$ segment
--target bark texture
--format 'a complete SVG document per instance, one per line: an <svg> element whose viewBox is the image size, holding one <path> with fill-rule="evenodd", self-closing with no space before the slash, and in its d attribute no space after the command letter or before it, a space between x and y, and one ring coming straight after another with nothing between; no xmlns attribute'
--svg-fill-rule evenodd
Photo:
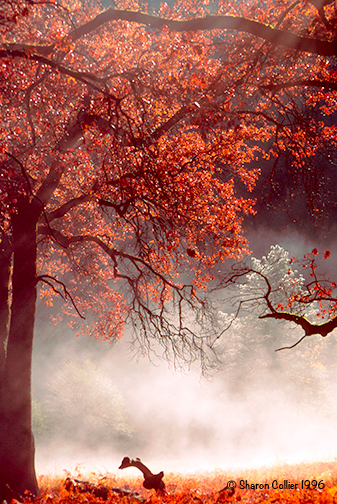
<svg viewBox="0 0 337 504"><path fill-rule="evenodd" d="M28 491L34 494L38 494L38 487L35 473L34 462L35 453L31 417L31 374L32 352L37 289L36 284L36 229L38 214L37 202L29 202L27 197L20 202L18 211L12 218L13 271L12 276L12 297L10 323L1 388L0 423L0 501L5 499L9 502L13 497L17 497Z"/></svg>

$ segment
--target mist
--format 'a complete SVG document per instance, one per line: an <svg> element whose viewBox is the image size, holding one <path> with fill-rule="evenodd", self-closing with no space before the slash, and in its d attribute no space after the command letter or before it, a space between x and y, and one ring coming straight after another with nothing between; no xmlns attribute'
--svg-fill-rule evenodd
<svg viewBox="0 0 337 504"><path fill-rule="evenodd" d="M335 428L337 380L336 359L337 339L333 333L326 339L316 336L310 338L295 349L274 353L281 343L295 342L301 332L289 325L272 322L259 322L251 316L223 336L223 364L221 369L208 379L202 378L199 366L195 365L184 372L177 372L166 362L152 355L151 363L147 357L130 351L131 337L127 330L123 339L113 345L82 337L76 338L74 332L64 324L50 327L45 307L39 306L33 361L33 396L43 416L53 396L57 402L61 399L55 388L60 372L68 366L84 370L91 368L97 392L95 405L85 408L68 382L61 381L60 389L70 392L60 405L66 423L44 433L35 432L37 449L36 462L38 473L72 471L79 465L85 470L116 473L123 456L140 457L153 471L190 472L238 469L315 461L333 460L337 451L337 432ZM270 245L278 243L295 255L306 253L314 248L336 250L336 244L323 238L321 243L290 230L282 234L261 228L251 239L251 246L256 257L268 252ZM116 408L120 411L119 421L115 420L109 412ZM77 412L73 424L67 410L75 408ZM86 397L92 393L85 389L80 392ZM89 417L102 419L96 425ZM129 469L127 474L137 474L137 470Z"/></svg>

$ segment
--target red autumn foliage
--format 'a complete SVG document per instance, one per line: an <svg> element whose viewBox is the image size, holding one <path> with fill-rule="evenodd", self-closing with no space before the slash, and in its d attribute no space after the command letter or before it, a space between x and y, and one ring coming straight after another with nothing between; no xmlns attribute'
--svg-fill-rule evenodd
<svg viewBox="0 0 337 504"><path fill-rule="evenodd" d="M295 295L288 299L288 305L290 309L295 304L302 303L303 305L313 305L315 302L319 308L318 317L324 320L333 318L336 316L337 308L337 297L335 293L336 284L329 279L326 275L320 274L316 271L318 267L317 260L319 253L318 249L314 248L312 252L304 256L304 260L295 261L300 267L310 270L310 274L311 280L305 286L305 293ZM323 251L324 259L328 259L331 255L330 251Z"/></svg>

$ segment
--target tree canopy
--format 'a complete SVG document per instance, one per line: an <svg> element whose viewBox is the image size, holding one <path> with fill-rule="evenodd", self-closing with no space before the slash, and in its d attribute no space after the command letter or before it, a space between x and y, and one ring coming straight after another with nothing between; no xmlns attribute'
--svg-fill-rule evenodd
<svg viewBox="0 0 337 504"><path fill-rule="evenodd" d="M151 299L162 304L175 291L179 298L184 297L183 289L177 286L176 276L186 271L186 261L195 264L195 281L198 287L207 280L203 270L228 257L237 257L247 250L241 231L241 217L252 211L252 201L245 202L234 194L240 180L251 191L258 173L257 160L275 158L269 176L271 193L282 192L279 171L287 177L288 193L301 181L314 215L321 212L324 177L315 160L335 147L335 128L333 121L335 83L333 30L319 20L316 4L271 2L262 8L259 3L211 6L178 2L171 7L164 3L153 15L137 9L137 4L123 4L101 11L101 3L68 1L60 6L53 3L29 4L29 15L17 16L15 26L5 30L0 51L2 78L2 165L1 224L6 257L10 256L11 219L25 199L38 215L39 279L46 285L41 293L50 302L57 289L73 301L73 313L100 312L92 332L97 336L118 337L122 332L124 316L131 306L144 320L148 315L144 293L152 282ZM127 284L128 298L113 286L117 278ZM57 283L68 270L67 286ZM333 20L334 6L327 6L325 12Z"/></svg>
<svg viewBox="0 0 337 504"><path fill-rule="evenodd" d="M3 116L6 127L3 131L1 169L3 177L1 209L3 235L10 236L12 218L28 205L36 213L38 249L38 279L46 285L41 292L49 304L56 290L72 300L74 315L99 313L92 332L101 339L121 336L125 314L131 309L138 314L144 329L146 319L151 318L153 332L164 330L162 312L157 316L146 307L149 298L163 308L174 292L179 302L184 301L186 289L176 281L181 273L188 277L186 264L193 265L196 289L207 281L203 271L227 257L237 257L248 249L241 230L242 215L252 212L252 202L235 196L234 177L238 178L251 190L258 171L246 167L254 157L254 147L246 147L246 136L259 138L254 125L240 132L232 128L225 132L218 119L209 131L202 127L205 108L212 115L217 106L213 97L204 96L204 89L219 77L220 62L203 57L203 49L185 42L179 48L169 32L150 32L138 25L100 23L101 32L97 31L98 8L85 9L85 4L70 3L64 11L49 5L39 6L31 16L17 21L18 31L6 35L16 41L4 44L3 63ZM35 45L41 38L50 42L43 49ZM123 291L113 285L116 279L127 285ZM186 77L178 79L176 75L185 64ZM75 30L70 16L75 16L80 27ZM58 283L67 275L67 285ZM195 288L191 284L188 294Z"/></svg>

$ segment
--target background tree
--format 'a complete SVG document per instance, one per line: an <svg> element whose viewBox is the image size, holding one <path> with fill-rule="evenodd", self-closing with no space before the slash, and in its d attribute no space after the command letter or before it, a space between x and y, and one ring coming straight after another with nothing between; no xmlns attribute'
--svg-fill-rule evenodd
<svg viewBox="0 0 337 504"><path fill-rule="evenodd" d="M327 278L324 274L318 275L316 258L319 254L317 248L300 260L290 258L289 253L278 245L271 247L269 254L261 259L251 258L251 265L242 262L236 263L221 284L225 288L236 286L236 293L231 298L236 306L236 312L227 325L228 329L242 311L255 311L260 319L272 319L290 322L300 327L304 332L301 338L292 345L280 348L278 350L295 347L308 336L318 335L325 337L337 327L337 318L336 314L337 298L334 294L337 286L335 282ZM329 259L330 251L324 251L324 258ZM295 266L300 266L300 271L294 268ZM317 323L317 319L324 321Z"/></svg>
<svg viewBox="0 0 337 504"><path fill-rule="evenodd" d="M132 436L132 429L129 424L124 402L121 394L117 388L112 382L93 362L87 360L82 363L74 361L69 361L62 366L48 384L48 393L42 406L46 426L42 435L52 443L56 439L62 439L73 446L86 446L89 450L104 445L112 450L117 447L128 447Z"/></svg>
<svg viewBox="0 0 337 504"><path fill-rule="evenodd" d="M118 8L101 12L98 2L66 0L58 10L51 4L32 4L29 16L21 16L9 31L5 28L0 51L1 67L1 214L0 309L2 386L1 391L0 496L27 490L37 493L31 425L30 382L31 354L38 281L43 285L39 293L50 305L56 293L71 303L65 306L75 325L85 315L84 329L97 337L112 339L121 336L126 316L137 326L140 343L148 347L156 336L166 354L190 360L200 357L204 366L213 340L186 326L183 314L194 308L199 309L197 322L202 324L206 306L199 293L212 278L211 268L229 257L239 257L248 250L241 230L242 216L252 212L252 202L235 194L235 186L252 190L258 173L248 163L275 156L271 182L277 169L287 170L292 181L303 180L313 213L317 210L316 200L311 197L318 174L312 159L326 154L327 144L334 149L334 128L329 122L335 92L333 59L336 52L332 29L321 21L315 8L308 4L288 5L276 0L262 7L257 3L233 5L229 11L226 1L209 10L206 4L177 2L172 8L164 3L154 17L137 11L138 3L119 3ZM178 317L171 311L175 302ZM330 12L326 6L325 15L331 20Z"/></svg>

